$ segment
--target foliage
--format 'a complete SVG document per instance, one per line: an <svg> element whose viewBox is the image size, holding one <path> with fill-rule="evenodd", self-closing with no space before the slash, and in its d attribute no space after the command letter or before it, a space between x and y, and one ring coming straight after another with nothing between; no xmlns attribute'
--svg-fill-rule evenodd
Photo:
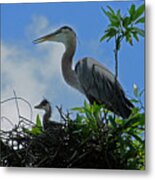
<svg viewBox="0 0 155 180"><path fill-rule="evenodd" d="M145 8L144 4L143 4L137 8L136 7L133 3L128 11L128 15L123 16L121 13L120 9L116 12L109 6L107 6L108 10L106 12L106 10L102 8L102 10L104 13L109 19L109 24L105 31L104 35L101 37L100 41L107 39L107 42L113 38L115 38L116 44L116 50L119 50L121 46L121 42L123 39L127 40L125 41L131 45L133 45L133 39L136 39L134 40L139 41L139 36L145 37L144 36L144 30L139 28L138 25L144 23L145 21L145 19L143 15Z"/></svg>
<svg viewBox="0 0 155 180"><path fill-rule="evenodd" d="M50 125L48 129L44 130L41 124L39 116L36 117L36 122L35 124L25 119L20 120L18 125L15 126L12 130L7 132L1 130L1 166L36 167L85 168L119 169L133 169L142 170L144 169L145 149L145 138L144 134L145 126L144 120L145 116L142 102L139 102L143 93L134 85L135 98L131 100L137 104L136 108L133 108L132 113L128 119L122 119L119 117L112 115L114 114L101 106L94 103L92 106L85 101L83 107L79 107L73 108L69 113L64 113L61 108L57 108L60 115L62 124L57 127L54 124ZM72 113L76 113L76 115L73 119Z"/></svg>
<svg viewBox="0 0 155 180"><path fill-rule="evenodd" d="M117 165L117 168L134 169L139 169L144 170L144 157L145 151L144 153L145 145L144 135L145 125L145 115L143 111L143 106L141 101L140 103L140 97L142 96L142 92L138 92L138 87L135 91L135 86L134 84L135 99L132 99L132 101L140 104L140 107L133 108L132 113L128 119L122 119L119 117L112 116L112 115L107 109L106 115L103 116L103 107L95 104L90 105L85 102L83 107L79 108L73 108L78 112L76 118L74 122L76 125L74 132L77 134L79 139L82 133L82 141L85 142L88 138L93 139L96 146L96 150L98 150L102 155L108 152L108 158L104 157L104 160L109 161L110 157L112 160L112 165L110 161L108 163L110 167L116 168L115 165ZM119 164L115 163L119 160Z"/></svg>
<svg viewBox="0 0 155 180"><path fill-rule="evenodd" d="M140 29L138 25L141 23L144 23L145 19L142 15L144 14L145 6L144 4L143 4L137 8L136 7L133 3L128 11L128 15L124 16L121 13L120 9L116 12L109 6L107 6L108 10L106 11L103 7L102 10L109 20L109 24L106 29L105 32L101 38L100 41L101 42L106 39L107 39L107 42L112 39L116 40L115 41L114 58L115 56L115 83L116 83L118 76L118 53L121 47L121 43L124 38L128 44L133 45L133 39L136 39L134 40L139 41L139 36L140 36L144 37L144 33L145 34L143 29Z"/></svg>
<svg viewBox="0 0 155 180"><path fill-rule="evenodd" d="M27 128L22 129L25 130L23 131L31 135L38 135L42 133L43 129L39 115L39 113L36 118L36 122L34 126L33 125L31 129Z"/></svg>

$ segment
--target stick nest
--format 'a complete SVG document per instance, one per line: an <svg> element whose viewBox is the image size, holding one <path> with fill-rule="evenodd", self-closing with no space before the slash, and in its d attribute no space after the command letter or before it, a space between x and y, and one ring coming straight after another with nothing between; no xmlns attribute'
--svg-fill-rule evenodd
<svg viewBox="0 0 155 180"><path fill-rule="evenodd" d="M37 125L26 119L21 119L17 125L10 131L1 131L1 137L0 141L1 149L1 166L14 167L44 167L67 168L116 168L122 168L122 165L118 159L114 158L114 142L112 147L106 146L106 141L108 134L108 130L102 125L99 129L99 137L91 134L85 137L80 130L77 126L76 122L70 120L68 115L64 115L60 109L59 110L62 119L64 123L58 125L54 122L50 122L49 128L45 129L47 130L40 129L40 133L35 135L28 130L36 127Z"/></svg>

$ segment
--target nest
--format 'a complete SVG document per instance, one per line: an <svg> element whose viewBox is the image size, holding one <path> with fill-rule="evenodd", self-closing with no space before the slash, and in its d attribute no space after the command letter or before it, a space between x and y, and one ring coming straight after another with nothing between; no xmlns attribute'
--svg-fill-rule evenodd
<svg viewBox="0 0 155 180"><path fill-rule="evenodd" d="M13 129L9 131L0 130L0 140L1 154L0 165L7 167L39 167L62 168L79 168L112 169L140 169L144 167L144 162L143 157L139 156L144 152L138 150L137 146L133 147L132 142L132 137L128 135L126 139L123 139L124 131L121 125L115 128L111 128L105 121L98 121L95 119L94 121L87 123L83 123L82 118L84 117L77 114L76 120L71 120L69 112L65 113L62 110L62 108L57 107L58 111L60 115L60 123L53 122L49 122L46 130L42 126L38 126L37 121L34 123L30 120L23 117L19 114L19 121L17 125L14 125ZM81 118L80 123L79 123L78 119Z"/></svg>
<svg viewBox="0 0 155 180"><path fill-rule="evenodd" d="M108 133L105 127L99 129L102 131L102 137L98 137L98 139L94 136L90 136L83 138L81 133L77 132L76 123L72 121L67 119L69 115L64 116L61 114L62 119L63 117L64 124L56 126L56 124L51 122L49 127L45 130L41 129L39 134L35 135L26 130L31 129L37 125L26 119L21 119L17 125L10 131L1 131L1 141L0 139L1 147L1 166L14 167L42 167L65 168L102 168L106 169L113 168L121 168L120 164L116 163L120 161L118 161L110 155L111 151L108 150L108 148L104 142Z"/></svg>

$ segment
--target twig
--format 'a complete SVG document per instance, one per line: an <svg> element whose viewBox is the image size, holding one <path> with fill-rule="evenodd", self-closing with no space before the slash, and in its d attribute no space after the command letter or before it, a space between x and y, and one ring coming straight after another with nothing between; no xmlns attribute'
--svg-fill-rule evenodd
<svg viewBox="0 0 155 180"><path fill-rule="evenodd" d="M62 113L62 106L60 107L56 106L57 109L60 115L61 119L63 119L65 123L66 126L67 120L69 117L68 113L67 115L64 115L63 111Z"/></svg>
<svg viewBox="0 0 155 180"><path fill-rule="evenodd" d="M13 127L14 125L10 119L4 116L3 115L0 119L0 122L4 120L3 119L7 120Z"/></svg>
<svg viewBox="0 0 155 180"><path fill-rule="evenodd" d="M15 98L15 102L18 116L20 122L20 113L18 103L16 93L14 89L13 91Z"/></svg>
<svg viewBox="0 0 155 180"><path fill-rule="evenodd" d="M32 122L33 121L26 118L21 115L20 114L20 118L34 125L36 125L36 124Z"/></svg>
<svg viewBox="0 0 155 180"><path fill-rule="evenodd" d="M0 102L2 104L7 102L10 101L17 99L23 101L24 102L29 106L30 110L30 118L32 122L32 120L33 112L31 104L25 99L21 97L13 97L6 99Z"/></svg>

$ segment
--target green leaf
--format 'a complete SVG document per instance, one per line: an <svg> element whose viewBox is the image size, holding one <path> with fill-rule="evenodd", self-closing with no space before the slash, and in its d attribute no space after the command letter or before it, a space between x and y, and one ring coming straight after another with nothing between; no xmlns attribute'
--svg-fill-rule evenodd
<svg viewBox="0 0 155 180"><path fill-rule="evenodd" d="M138 88L136 84L133 84L133 90L135 97L138 97Z"/></svg>
<svg viewBox="0 0 155 180"><path fill-rule="evenodd" d="M121 22L118 18L117 16L113 16L112 18L111 16L110 23L111 21L111 26L115 27L116 28L120 27Z"/></svg>
<svg viewBox="0 0 155 180"><path fill-rule="evenodd" d="M131 29L135 32L136 32L143 37L144 37L145 33L145 31L136 27L134 27Z"/></svg>
<svg viewBox="0 0 155 180"><path fill-rule="evenodd" d="M105 31L108 33L109 38L111 38L117 34L117 30L114 28L110 28Z"/></svg>
<svg viewBox="0 0 155 180"><path fill-rule="evenodd" d="M132 4L129 10L129 13L131 17L134 15L135 11L135 4Z"/></svg>
<svg viewBox="0 0 155 180"><path fill-rule="evenodd" d="M101 42L107 38L108 38L108 33L104 34L100 39L100 43Z"/></svg>
<svg viewBox="0 0 155 180"><path fill-rule="evenodd" d="M131 34L128 32L127 31L125 38L126 36L126 42L129 42L130 45L133 45Z"/></svg>
<svg viewBox="0 0 155 180"><path fill-rule="evenodd" d="M122 119L116 118L115 121L117 124L122 124L123 123Z"/></svg>
<svg viewBox="0 0 155 180"><path fill-rule="evenodd" d="M38 135L42 133L40 129L41 128L35 127L33 127L31 133L34 135Z"/></svg>
<svg viewBox="0 0 155 180"><path fill-rule="evenodd" d="M84 119L84 117L78 114L76 116L76 122L81 123L85 122L83 121Z"/></svg>
<svg viewBox="0 0 155 180"><path fill-rule="evenodd" d="M82 128L80 129L75 130L71 133L76 134L80 134L82 132Z"/></svg>
<svg viewBox="0 0 155 180"><path fill-rule="evenodd" d="M136 41L140 41L139 40L138 36L136 32L132 32L133 36L136 40Z"/></svg>
<svg viewBox="0 0 155 180"><path fill-rule="evenodd" d="M39 127L41 127L41 121L38 113L36 120L36 125Z"/></svg>
<svg viewBox="0 0 155 180"><path fill-rule="evenodd" d="M85 110L89 110L90 112L90 105L86 102L88 101L84 100L84 106Z"/></svg>
<svg viewBox="0 0 155 180"><path fill-rule="evenodd" d="M87 107L87 103L85 99L84 102L84 107Z"/></svg>
<svg viewBox="0 0 155 180"><path fill-rule="evenodd" d="M130 131L128 133L131 135L142 144L144 144L144 143L141 137L134 133Z"/></svg>
<svg viewBox="0 0 155 180"><path fill-rule="evenodd" d="M121 16L120 11L121 13L120 9L118 10L117 11L117 15L120 19Z"/></svg>
<svg viewBox="0 0 155 180"><path fill-rule="evenodd" d="M125 123L123 127L124 129L131 128L134 126L143 125L144 125L145 120L145 116L143 112L143 114L138 113L132 117Z"/></svg>
<svg viewBox="0 0 155 180"><path fill-rule="evenodd" d="M144 89L140 91L142 92L139 93L140 98L144 93Z"/></svg>
<svg viewBox="0 0 155 180"><path fill-rule="evenodd" d="M23 128L23 132L24 132L28 134L33 134L30 132L32 131L27 128Z"/></svg>
<svg viewBox="0 0 155 180"><path fill-rule="evenodd" d="M130 17L132 21L134 21L143 14L145 8L144 4L137 8L139 9L136 10L134 3L129 10Z"/></svg>
<svg viewBox="0 0 155 180"><path fill-rule="evenodd" d="M115 15L115 13L113 9L109 6L106 7L110 10L111 13Z"/></svg>
<svg viewBox="0 0 155 180"><path fill-rule="evenodd" d="M112 126L115 128L117 127L117 123L115 122L115 118L113 118L110 114L109 119L109 120Z"/></svg>
<svg viewBox="0 0 155 180"><path fill-rule="evenodd" d="M144 37L145 33L144 30L138 29L137 27L137 33L143 37Z"/></svg>
<svg viewBox="0 0 155 180"><path fill-rule="evenodd" d="M134 115L138 113L139 112L139 108L135 107L133 108L132 109L132 114Z"/></svg>
<svg viewBox="0 0 155 180"><path fill-rule="evenodd" d="M139 103L139 100L134 99L130 99L131 102L135 103Z"/></svg>
<svg viewBox="0 0 155 180"><path fill-rule="evenodd" d="M145 18L143 17L139 19L134 23L136 24L140 23L144 23L145 22Z"/></svg>
<svg viewBox="0 0 155 180"><path fill-rule="evenodd" d="M112 14L108 11L106 11L102 6L101 8L102 10L106 16L110 19L112 16Z"/></svg>
<svg viewBox="0 0 155 180"><path fill-rule="evenodd" d="M83 111L85 110L81 107L74 107L76 108L71 108L71 110L80 112L81 113L85 112Z"/></svg>
<svg viewBox="0 0 155 180"><path fill-rule="evenodd" d="M113 36L110 36L107 40L108 43Z"/></svg>
<svg viewBox="0 0 155 180"><path fill-rule="evenodd" d="M131 20L130 17L126 16L128 17L123 18L122 22L123 20L123 25L125 28L128 27L129 24L131 24Z"/></svg>
<svg viewBox="0 0 155 180"><path fill-rule="evenodd" d="M136 11L136 18L141 16L144 12L145 8L145 5L143 3Z"/></svg>
<svg viewBox="0 0 155 180"><path fill-rule="evenodd" d="M120 24L119 20L120 16L117 16L114 11L110 6L107 6L110 11L106 11L105 9L101 8L104 13L109 19L111 23L111 25L118 27Z"/></svg>
<svg viewBox="0 0 155 180"><path fill-rule="evenodd" d="M145 113L141 113L143 114L140 114L140 118L139 125L140 125L144 126L145 124Z"/></svg>

